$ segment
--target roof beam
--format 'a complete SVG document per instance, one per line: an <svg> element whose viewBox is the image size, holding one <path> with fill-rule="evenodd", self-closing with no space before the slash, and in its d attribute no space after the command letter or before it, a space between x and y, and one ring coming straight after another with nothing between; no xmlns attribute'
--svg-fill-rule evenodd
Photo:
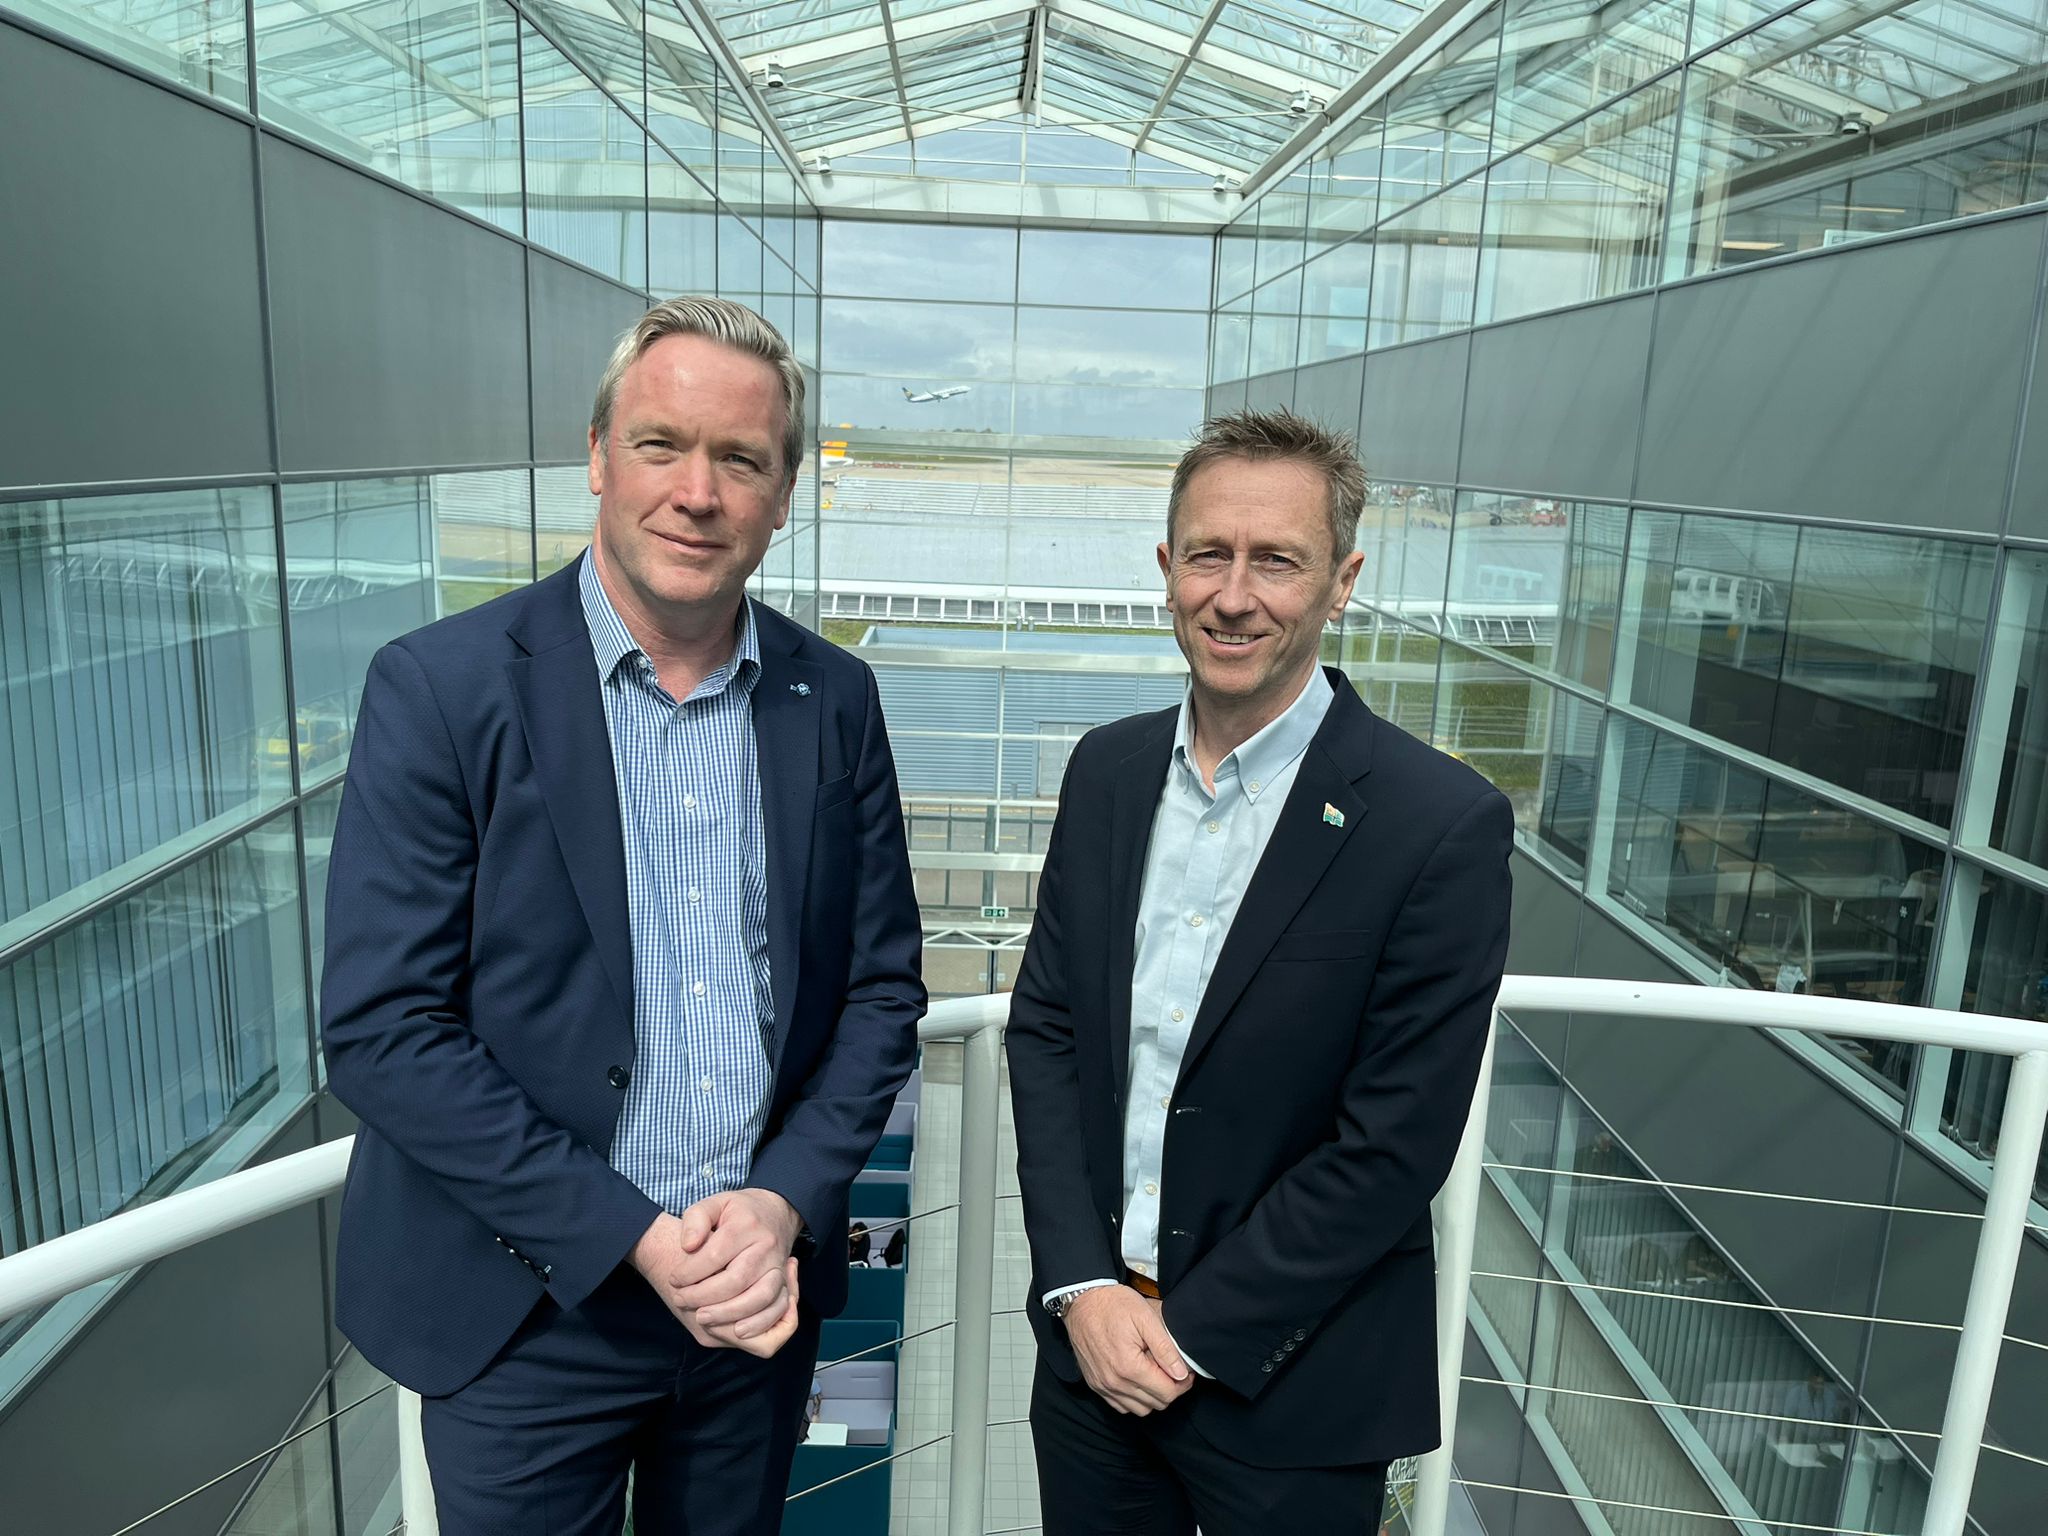
<svg viewBox="0 0 2048 1536"><path fill-rule="evenodd" d="M295 0L299 7L309 14L318 17L363 45L421 85L459 104L476 118L485 119L493 115L487 101L414 56L363 21L345 5L329 5L323 0Z"/></svg>
<svg viewBox="0 0 2048 1536"><path fill-rule="evenodd" d="M676 5L710 53L715 63L741 94L758 126L784 163L786 169L801 182L805 175L798 153L785 135L776 117L761 98L748 72L705 8L704 0L673 0Z"/></svg>
<svg viewBox="0 0 2048 1536"><path fill-rule="evenodd" d="M1039 113L1042 94L1044 54L1049 16L1043 5L1033 7L1030 40L1027 48L1026 67L1020 91L1020 99L1024 113L1035 116Z"/></svg>
<svg viewBox="0 0 2048 1536"><path fill-rule="evenodd" d="M1143 127L1134 140L1132 147L1135 152L1141 149L1191 68L1199 51L1216 23L1227 0L1211 0L1187 46L1154 102Z"/></svg>
<svg viewBox="0 0 2048 1536"><path fill-rule="evenodd" d="M897 105L907 139L914 138L913 127L909 109L908 92L902 68L897 39L892 19L890 0L879 0L881 19L887 47L887 54L897 100Z"/></svg>
<svg viewBox="0 0 2048 1536"><path fill-rule="evenodd" d="M891 17L888 31L879 23L796 44L752 50L741 63L750 71L760 68L773 58L788 70L823 61L841 59L866 50L886 47L891 30L900 48L930 35L949 32L974 24L1027 14L1036 9L1035 0L971 0L965 3L902 18Z"/></svg>

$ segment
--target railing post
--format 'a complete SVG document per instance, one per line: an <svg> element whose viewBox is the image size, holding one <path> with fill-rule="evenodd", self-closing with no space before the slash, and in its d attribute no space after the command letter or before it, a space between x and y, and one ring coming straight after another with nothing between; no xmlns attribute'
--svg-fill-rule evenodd
<svg viewBox="0 0 2048 1536"><path fill-rule="evenodd" d="M406 1536L438 1536L438 1520L422 1437L420 1396L409 1389L400 1386L397 1390L399 1453L399 1478L402 1514Z"/></svg>
<svg viewBox="0 0 2048 1536"><path fill-rule="evenodd" d="M2034 1051L2016 1056L2005 1097L1998 1141L1938 1451L1922 1528L1923 1536L1962 1536L2000 1357L2033 1183L2048 1119L2048 1052Z"/></svg>
<svg viewBox="0 0 2048 1536"><path fill-rule="evenodd" d="M1441 1444L1421 1459L1410 1526L1413 1536L1444 1536L1449 1508L1451 1475L1482 1168L1485 1126L1487 1122L1498 1019L1497 1010L1489 1025L1471 1108L1450 1174L1437 1200L1436 1293Z"/></svg>
<svg viewBox="0 0 2048 1536"><path fill-rule="evenodd" d="M1002 1027L999 1018L980 1027L964 1040L952 1401L947 1536L983 1536L990 1380Z"/></svg>

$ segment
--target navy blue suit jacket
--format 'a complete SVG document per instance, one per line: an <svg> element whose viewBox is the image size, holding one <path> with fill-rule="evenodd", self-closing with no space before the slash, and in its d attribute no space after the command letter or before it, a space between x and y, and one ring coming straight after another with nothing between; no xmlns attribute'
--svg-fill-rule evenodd
<svg viewBox="0 0 2048 1536"><path fill-rule="evenodd" d="M1237 1459L1274 1468L1386 1461L1437 1445L1436 1338L1429 1202L1446 1177L1464 1127L1506 955L1513 821L1510 803L1478 774L1372 714L1342 674L1328 671L1336 691L1237 911L1192 1024L1165 1131L1157 1266L1171 1335L1216 1380L1196 1384L1186 1411L1205 1438ZM1071 1382L1081 1374L1063 1327L1042 1309L1043 1292L1121 1273L1124 1136L1136 923L1151 829L1171 758L1177 710L1166 710L1095 729L1073 751L1044 865L1034 927L1013 995L1008 1043L1024 1219L1034 1270L1027 1313L1048 1366Z"/></svg>
<svg viewBox="0 0 2048 1536"><path fill-rule="evenodd" d="M481 1372L544 1294L572 1309L623 1261L659 1209L606 1161L634 1059L632 954L617 790L596 666L573 564L540 583L387 644L369 671L332 844L322 1022L330 1088L362 1120L343 1197L337 1275L337 1322L371 1362L428 1396L453 1392ZM756 604L762 670L752 695L768 862L768 931L776 1030L772 1102L750 1182L789 1198L817 1243L799 1278L805 1304L827 1316L844 1304L847 1196L911 1067L926 995L919 978L920 922L909 871L896 778L872 672L849 654Z"/></svg>

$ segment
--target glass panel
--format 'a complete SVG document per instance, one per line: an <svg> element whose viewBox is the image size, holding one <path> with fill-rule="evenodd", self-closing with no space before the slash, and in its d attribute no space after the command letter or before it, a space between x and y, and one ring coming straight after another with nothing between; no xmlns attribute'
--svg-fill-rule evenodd
<svg viewBox="0 0 2048 1536"><path fill-rule="evenodd" d="M718 294L756 309L761 307L766 253L753 228L730 212L722 211L717 218L718 260Z"/></svg>
<svg viewBox="0 0 2048 1536"><path fill-rule="evenodd" d="M715 293L718 225L714 201L706 188L658 147L650 147L649 175L649 235L650 285L657 297Z"/></svg>
<svg viewBox="0 0 2048 1536"><path fill-rule="evenodd" d="M1436 335L1468 326L1473 318L1481 209L1485 177L1464 183L1429 202L1382 223L1371 236L1376 248L1368 344L1375 348Z"/></svg>
<svg viewBox="0 0 2048 1536"><path fill-rule="evenodd" d="M1959 866L1953 898L1969 927L1969 954L1959 1006L1962 1010L2024 1020L2048 1022L2048 897L2019 883ZM1966 1149L1987 1160L1997 1151L2011 1069L2009 1057L1956 1052L1951 1060L1941 1108L1942 1129ZM2044 1149L2035 1182L2037 1200L2048 1196L2048 1149Z"/></svg>
<svg viewBox="0 0 2048 1536"><path fill-rule="evenodd" d="M830 295L1007 301L1015 295L1017 231L967 226L901 225L832 219L824 222L824 292Z"/></svg>
<svg viewBox="0 0 2048 1536"><path fill-rule="evenodd" d="M1951 821L1988 611L1993 559L1988 549L1945 541L1710 517L1643 513L1630 558L1629 604L1636 629L1632 701L1762 755L1938 825Z"/></svg>
<svg viewBox="0 0 2048 1536"><path fill-rule="evenodd" d="M1478 643L1589 686L1604 689L1611 673L1628 515L1625 508L1536 497L1461 492L1456 520L1456 539L1448 583L1447 626L1451 635Z"/></svg>
<svg viewBox="0 0 2048 1536"><path fill-rule="evenodd" d="M1009 433L1012 428L1012 386L1006 381L977 383L969 386L938 384L928 375L859 376L831 373L824 374L824 411L826 420L842 428L928 432ZM826 355L838 357L837 346L827 342ZM824 302L829 326L832 301ZM941 388L952 392L938 399Z"/></svg>
<svg viewBox="0 0 2048 1536"><path fill-rule="evenodd" d="M6 539L0 541L0 720L8 747L0 753L0 944L25 936L57 913L47 905L109 889L169 843L221 817L245 817L290 795L293 784L277 594L277 558L270 491L234 489L33 501L5 506Z"/></svg>
<svg viewBox="0 0 2048 1536"><path fill-rule="evenodd" d="M1030 303L1119 305L1141 300L1146 307L1204 311L1208 308L1212 243L1208 237L1106 233L1073 230L1025 229L1022 234L1019 300Z"/></svg>
<svg viewBox="0 0 2048 1536"><path fill-rule="evenodd" d="M1207 321L1201 314L1146 311L1080 310L1021 307L1017 313L1016 376L1020 379L1092 384L1199 387L1205 382Z"/></svg>
<svg viewBox="0 0 2048 1536"><path fill-rule="evenodd" d="M1500 319L1630 291L1656 282L1676 119L1676 79L1646 89L1493 166L1487 176L1478 320Z"/></svg>
<svg viewBox="0 0 2048 1536"><path fill-rule="evenodd" d="M1296 268L1257 289L1253 297L1254 315L1249 363L1250 375L1254 377L1294 367L1299 345L1302 271Z"/></svg>
<svg viewBox="0 0 2048 1536"><path fill-rule="evenodd" d="M1199 389L1146 388L1130 386L1108 389L1074 385L1020 384L1016 386L1016 431L1021 434L1185 439L1203 418L1203 396Z"/></svg>
<svg viewBox="0 0 2048 1536"><path fill-rule="evenodd" d="M1997 794L1986 818L1981 785L1973 789L1972 802L1977 805L1968 834L1971 843L1985 842L2035 866L2048 868L2048 689L2041 685L2048 676L2048 555L2016 551L2009 554L1990 676L2011 678L2009 694L1995 693L1986 700L1980 734L1985 750L1996 751L2000 767Z"/></svg>
<svg viewBox="0 0 2048 1536"><path fill-rule="evenodd" d="M1239 223L1230 227L1217 240L1217 258L1216 297L1219 302L1231 300L1249 292L1255 283L1256 233Z"/></svg>
<svg viewBox="0 0 2048 1536"><path fill-rule="evenodd" d="M1684 53L1691 7L1688 0L1644 0L1627 7L1605 6L1594 0L1507 0L1493 135L1493 152L1499 154L1531 142L1614 97L1624 95L1680 60Z"/></svg>
<svg viewBox="0 0 2048 1536"><path fill-rule="evenodd" d="M1007 306L928 303L901 303L828 299L823 304L824 350L834 367L850 371L922 379L914 393L956 386L960 381L1003 379L1013 376L1013 310Z"/></svg>
<svg viewBox="0 0 2048 1536"><path fill-rule="evenodd" d="M1241 297L1215 314L1212 331L1211 372L1213 382L1228 382L1248 377L1252 318L1249 312L1249 297Z"/></svg>
<svg viewBox="0 0 2048 1536"><path fill-rule="evenodd" d="M163 5L137 6L125 0L24 0L11 7L35 22L208 96L245 108L248 104L245 17L242 7L213 0L167 0Z"/></svg>
<svg viewBox="0 0 2048 1536"><path fill-rule="evenodd" d="M287 813L33 949L0 971L0 1255L88 1225L145 1196L175 1187L232 1129L258 1120L271 1125L310 1091L296 851Z"/></svg>
<svg viewBox="0 0 2048 1536"><path fill-rule="evenodd" d="M495 0L480 6L435 12L429 21L393 27L384 6L363 3L331 9L256 7L259 101L264 115L330 150L515 233L520 232L520 157L518 25L514 12Z"/></svg>
<svg viewBox="0 0 2048 1536"><path fill-rule="evenodd" d="M1622 734L1608 895L1734 982L1752 987L1909 1004L1921 1003L1942 867L1940 850L1752 773L1636 721L1616 721ZM1894 1095L1903 1095L1912 1049L1882 1042L1841 1039L1842 1052Z"/></svg>
<svg viewBox="0 0 2048 1536"><path fill-rule="evenodd" d="M713 125L716 120L717 71L698 36L678 14L651 7L644 13L647 33L649 127L654 140L665 147L677 162L690 169L707 189L715 192L716 166Z"/></svg>
<svg viewBox="0 0 2048 1536"><path fill-rule="evenodd" d="M1511 801L1523 844L1576 877L1583 872L1592 821L1601 711L1594 705L1459 646L1446 644L1442 652L1433 729L1433 743L1486 776Z"/></svg>
<svg viewBox="0 0 2048 1536"><path fill-rule="evenodd" d="M635 288L646 284L646 147L644 131L531 26L523 28L528 235L538 244Z"/></svg>
<svg viewBox="0 0 2048 1536"><path fill-rule="evenodd" d="M1669 273L1678 276L2032 202L2048 195L2048 160L2039 145L2048 105L2048 22L2033 8L1927 0L1861 15L1841 0L1815 0L1688 66L1675 215L1684 221L1673 241Z"/></svg>
<svg viewBox="0 0 2048 1536"><path fill-rule="evenodd" d="M303 884L308 908L309 956L313 988L312 998L317 1036L321 982L324 968L327 883L334 829L341 802L343 785L337 783L304 799L301 806L305 848ZM325 1066L323 1057L315 1062L321 1084L325 1084Z"/></svg>
<svg viewBox="0 0 2048 1536"><path fill-rule="evenodd" d="M407 477L286 486L283 490L286 550L290 581L293 674L297 707L297 749L304 777L321 777L345 765L369 661L385 642L437 618L433 500L428 480ZM476 525L480 550L498 549L502 578L506 531L483 521Z"/></svg>
<svg viewBox="0 0 2048 1536"><path fill-rule="evenodd" d="M544 577L565 566L578 557L591 541L596 515L596 502L589 489L587 465L536 468L534 472L534 488L538 576Z"/></svg>
<svg viewBox="0 0 2048 1536"><path fill-rule="evenodd" d="M1360 353L1365 349L1369 293L1373 261L1373 245L1367 241L1354 241L1317 255L1304 269L1299 360L1303 365Z"/></svg>
<svg viewBox="0 0 2048 1536"><path fill-rule="evenodd" d="M1353 127L1339 144L1319 159L1312 174L1309 220L1311 241L1341 242L1370 228L1377 219L1385 124L1380 118L1371 116Z"/></svg>

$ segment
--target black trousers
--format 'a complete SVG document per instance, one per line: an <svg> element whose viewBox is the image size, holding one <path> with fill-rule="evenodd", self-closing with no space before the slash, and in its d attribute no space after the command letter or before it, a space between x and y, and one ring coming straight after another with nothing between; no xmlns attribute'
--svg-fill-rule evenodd
<svg viewBox="0 0 2048 1536"><path fill-rule="evenodd" d="M771 1360L697 1345L637 1272L622 1267L579 1308L566 1312L545 1299L479 1378L450 1396L422 1400L423 1438L443 1536L617 1536L624 1523L628 1470L633 1472L633 1516L639 1536L773 1536L780 1528L783 1501L816 1356L819 1322L807 1314L792 1339Z"/></svg>
<svg viewBox="0 0 2048 1536"><path fill-rule="evenodd" d="M1034 1379L1030 1416L1039 1475L1043 1536L1192 1536L1198 1525L1203 1536L1379 1536L1387 1470L1386 1463L1307 1469L1271 1469L1243 1463L1219 1450L1189 1423L1186 1397L1164 1412L1140 1417L1119 1414L1084 1385L1065 1384L1041 1360ZM1193 1392L1224 1390L1198 1381Z"/></svg>

